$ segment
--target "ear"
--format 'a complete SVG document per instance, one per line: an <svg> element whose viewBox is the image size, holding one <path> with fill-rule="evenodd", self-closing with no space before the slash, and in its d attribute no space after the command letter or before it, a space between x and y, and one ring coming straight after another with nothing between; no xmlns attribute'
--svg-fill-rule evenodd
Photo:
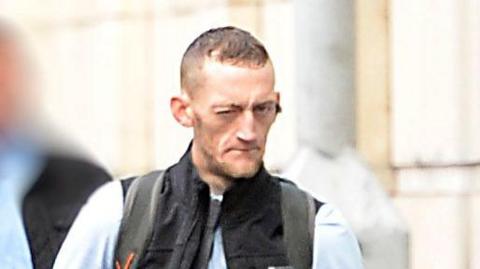
<svg viewBox="0 0 480 269"><path fill-rule="evenodd" d="M281 98L280 93L280 92L275 91L274 94L275 92L275 98L277 103L280 104L280 98L281 100L280 96Z"/></svg>
<svg viewBox="0 0 480 269"><path fill-rule="evenodd" d="M172 114L176 121L185 127L192 127L193 125L193 114L191 110L190 101L190 100L187 95L184 95L180 96L173 96L170 101L170 106Z"/></svg>
<svg viewBox="0 0 480 269"><path fill-rule="evenodd" d="M274 94L275 92L275 100L277 104L277 115L282 111L282 107L280 103L281 99L281 96L279 92L275 91Z"/></svg>

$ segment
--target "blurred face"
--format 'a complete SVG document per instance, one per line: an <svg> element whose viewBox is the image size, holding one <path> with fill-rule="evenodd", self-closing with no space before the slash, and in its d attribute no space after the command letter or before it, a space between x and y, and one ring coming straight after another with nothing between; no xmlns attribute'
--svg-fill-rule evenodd
<svg viewBox="0 0 480 269"><path fill-rule="evenodd" d="M251 177L258 171L262 164L268 132L276 117L279 94L274 91L274 72L270 61L262 67L255 68L236 66L206 60L201 71L201 83L189 99L189 113L192 119L191 123L194 130L194 138L192 152L195 164L217 176L233 178Z"/></svg>
<svg viewBox="0 0 480 269"><path fill-rule="evenodd" d="M22 84L23 80L20 59L18 52L14 45L7 42L8 43L0 43L0 130L3 128L7 128L9 124L13 121L16 115L21 97L19 96L23 94L22 90L23 86Z"/></svg>

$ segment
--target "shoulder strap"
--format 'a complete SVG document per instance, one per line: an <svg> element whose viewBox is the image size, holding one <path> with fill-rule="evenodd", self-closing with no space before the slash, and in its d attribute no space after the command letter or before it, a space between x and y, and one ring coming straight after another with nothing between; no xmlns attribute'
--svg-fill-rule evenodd
<svg viewBox="0 0 480 269"><path fill-rule="evenodd" d="M155 213L158 205L159 197L161 194L163 183L164 171L156 171L138 178L133 181L129 187L126 195L123 216L115 252L115 269L134 269L139 267L138 261L143 255L146 247L150 241L153 231L153 227L155 220Z"/></svg>
<svg viewBox="0 0 480 269"><path fill-rule="evenodd" d="M311 269L313 261L312 255L313 255L314 226L315 214L315 203L312 196L296 187L292 182L281 181L281 200L284 229L284 239L287 250L287 254L293 268L298 269Z"/></svg>

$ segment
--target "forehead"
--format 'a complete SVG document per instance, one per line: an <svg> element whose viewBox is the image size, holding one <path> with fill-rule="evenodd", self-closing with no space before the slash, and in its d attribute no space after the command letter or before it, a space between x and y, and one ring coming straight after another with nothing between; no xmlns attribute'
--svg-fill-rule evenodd
<svg viewBox="0 0 480 269"><path fill-rule="evenodd" d="M13 67L20 67L22 62L23 62L23 58L21 57L19 49L15 43L9 41L5 41L1 40L0 43L0 64L2 68Z"/></svg>
<svg viewBox="0 0 480 269"><path fill-rule="evenodd" d="M21 67L19 61L20 63L19 58L17 54L15 49L11 46L4 44L0 44L0 80L4 81L6 79L11 79L15 78L14 74L17 74L20 70Z"/></svg>
<svg viewBox="0 0 480 269"><path fill-rule="evenodd" d="M202 82L198 92L200 99L204 100L206 99L212 102L237 102L241 103L250 102L261 101L274 95L274 72L273 67L269 61L263 66L259 67L241 66L221 63L216 61L206 60L202 67Z"/></svg>

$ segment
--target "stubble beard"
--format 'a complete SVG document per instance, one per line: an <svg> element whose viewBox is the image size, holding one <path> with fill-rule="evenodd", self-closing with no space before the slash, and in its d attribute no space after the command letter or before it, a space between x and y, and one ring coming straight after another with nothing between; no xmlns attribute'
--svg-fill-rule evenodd
<svg viewBox="0 0 480 269"><path fill-rule="evenodd" d="M241 178L250 178L254 176L258 171L262 165L263 162L262 159L256 160L253 164L248 166L247 168L240 171L232 165L228 163L219 161L216 160L213 154L210 153L208 149L199 144L199 147L205 162L207 170L211 173L215 175L223 178L227 180L233 180Z"/></svg>
<svg viewBox="0 0 480 269"><path fill-rule="evenodd" d="M250 178L254 176L259 170L263 163L263 155L252 164L249 168L242 171L238 171L234 166L226 162L222 162L217 160L212 152L214 152L214 149L209 149L208 146L209 145L208 141L203 141L205 140L202 128L203 128L203 122L199 116L195 114L195 120L197 124L195 132L195 137L197 137L195 143L199 143L195 146L198 148L206 170L211 174L224 179L230 181L241 178Z"/></svg>

